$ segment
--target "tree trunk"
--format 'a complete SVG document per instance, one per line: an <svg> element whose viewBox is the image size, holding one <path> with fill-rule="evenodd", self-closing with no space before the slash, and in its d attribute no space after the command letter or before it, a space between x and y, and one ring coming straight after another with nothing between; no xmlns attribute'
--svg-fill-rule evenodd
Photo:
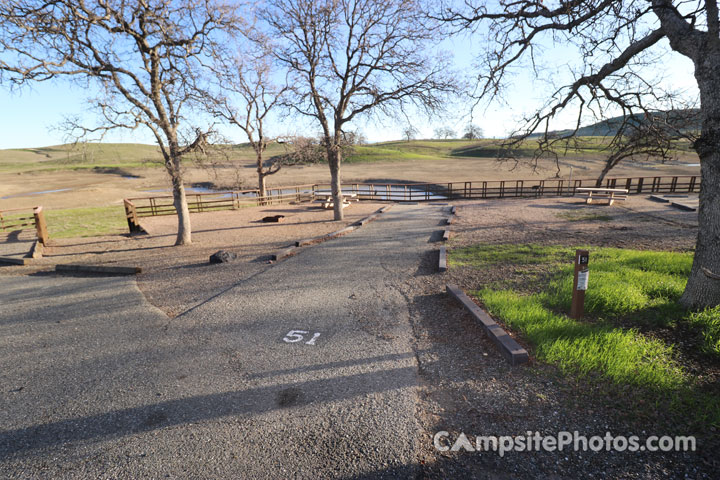
<svg viewBox="0 0 720 480"><path fill-rule="evenodd" d="M262 162L262 158L259 156L257 160L258 185L258 195L263 199L258 203L261 205L267 205L267 202L265 198L267 194L266 189L266 175L263 169Z"/></svg>
<svg viewBox="0 0 720 480"><path fill-rule="evenodd" d="M331 189L334 207L334 220L344 220L343 205L343 201L341 187L340 169L341 159L341 153L338 146L334 146L328 149L328 159L331 175Z"/></svg>
<svg viewBox="0 0 720 480"><path fill-rule="evenodd" d="M606 176L614 166L609 163L606 163L603 169L600 174L596 180L596 182L595 186L598 187L602 187L602 184Z"/></svg>
<svg viewBox="0 0 720 480"><path fill-rule="evenodd" d="M178 246L192 244L191 235L190 213L187 203L186 196L179 164L179 162L173 161L171 165L167 168L171 177L173 196L173 204L178 216L178 230L175 245Z"/></svg>
<svg viewBox="0 0 720 480"><path fill-rule="evenodd" d="M694 147L700 157L701 167L701 188L699 198L698 220L699 228L693 264L686 288L680 301L683 306L696 309L720 305L720 281L717 277L720 273L720 90L716 89L720 82L720 54L708 61L703 65L696 64L696 77L700 86L701 98L702 132L700 138L695 142Z"/></svg>
<svg viewBox="0 0 720 480"><path fill-rule="evenodd" d="M701 157L701 176L702 180L698 213L698 220L699 228L693 264L686 288L680 301L683 306L690 308L702 308L720 305L720 280L711 277L720 275L720 140L714 152Z"/></svg>

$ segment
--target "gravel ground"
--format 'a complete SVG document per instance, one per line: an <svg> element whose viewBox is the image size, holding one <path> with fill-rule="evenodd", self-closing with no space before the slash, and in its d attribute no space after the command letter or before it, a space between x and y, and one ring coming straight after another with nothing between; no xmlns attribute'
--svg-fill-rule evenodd
<svg viewBox="0 0 720 480"><path fill-rule="evenodd" d="M632 393L606 383L585 381L563 375L554 367L531 360L530 366L510 367L471 317L444 293L445 283L456 283L467 289L476 288L492 279L496 272L482 272L451 268L447 274L434 274L436 258L426 258L416 275L407 282L407 294L410 298L422 384L418 414L424 429L420 462L423 466L423 478L535 479L540 478L716 478L719 466L715 453L719 444L717 431L690 432L680 419L664 419L650 404L645 415L637 404L628 412L627 403L633 401ZM692 248L696 231L694 215L634 196L623 206L588 206L576 199L544 199L521 201L458 202L458 220L453 226L452 247L481 243L528 243L611 246L679 250ZM447 430L451 443L463 431L474 444L475 435L524 436L528 431L548 435L577 431L588 438L597 435L638 435L642 440L651 435L701 435L697 452L665 453L595 452L511 452L502 457L493 452L438 452L433 446L433 434ZM606 214L611 220L567 220L587 214Z"/></svg>

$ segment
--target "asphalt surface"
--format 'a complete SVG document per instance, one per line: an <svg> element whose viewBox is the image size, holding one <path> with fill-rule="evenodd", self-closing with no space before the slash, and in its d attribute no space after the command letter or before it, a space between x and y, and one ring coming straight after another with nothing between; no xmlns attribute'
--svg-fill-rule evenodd
<svg viewBox="0 0 720 480"><path fill-rule="evenodd" d="M445 207L398 205L376 221L344 237L302 250L298 255L270 267L172 320L146 302L133 280L124 278L74 278L52 276L0 277L0 421L0 478L353 478L413 478L418 474L417 369L408 306L400 285L417 272L422 258L432 254Z"/></svg>

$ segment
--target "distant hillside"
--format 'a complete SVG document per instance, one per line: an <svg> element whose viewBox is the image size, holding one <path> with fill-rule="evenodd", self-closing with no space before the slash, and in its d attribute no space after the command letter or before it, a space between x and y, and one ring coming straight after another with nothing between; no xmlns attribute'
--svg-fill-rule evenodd
<svg viewBox="0 0 720 480"><path fill-rule="evenodd" d="M664 119L665 117L670 124L675 124L681 132L700 131L699 109L688 109L670 112L661 112L655 115L659 118ZM624 120L625 116L616 116L590 125L579 128L575 135L580 136L598 136L603 137L616 135ZM573 130L568 129L550 132L550 134L559 136L571 134ZM643 117L638 115L634 117L639 121L645 121ZM533 134L532 137L538 137L542 134Z"/></svg>

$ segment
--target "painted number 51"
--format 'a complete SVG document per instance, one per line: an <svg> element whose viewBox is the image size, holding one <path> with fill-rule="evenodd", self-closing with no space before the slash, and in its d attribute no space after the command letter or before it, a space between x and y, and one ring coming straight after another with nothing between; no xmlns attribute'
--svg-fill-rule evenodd
<svg viewBox="0 0 720 480"><path fill-rule="evenodd" d="M305 335L307 335L311 332L300 330L290 330L283 339L286 343L295 343L300 342L305 340ZM303 343L307 345L315 345L315 342L321 334L319 333L314 333L311 339Z"/></svg>

